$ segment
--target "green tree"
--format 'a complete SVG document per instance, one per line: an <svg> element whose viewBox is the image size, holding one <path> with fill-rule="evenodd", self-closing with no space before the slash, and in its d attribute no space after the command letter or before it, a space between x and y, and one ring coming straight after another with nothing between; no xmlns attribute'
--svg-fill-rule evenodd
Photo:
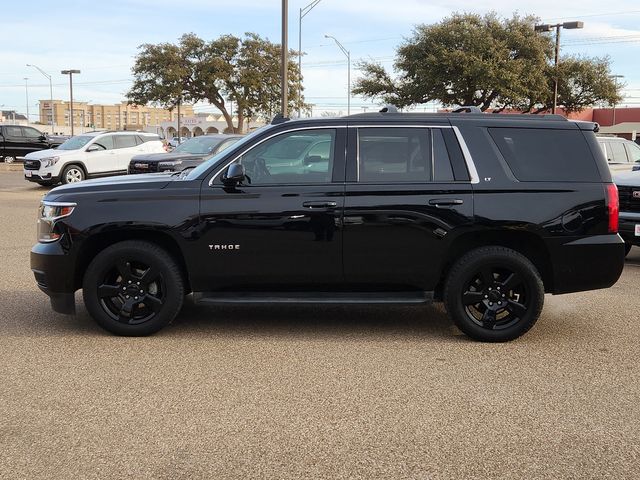
<svg viewBox="0 0 640 480"><path fill-rule="evenodd" d="M243 132L246 120L260 117L265 118L279 111L280 87L280 46L249 32L242 39L228 34L208 42L192 34L184 34L177 43L142 44L133 69L135 81L127 96L130 102L139 104L156 103L172 109L180 99L187 102L207 101L222 112L229 131ZM305 106L303 98L298 98L296 87L300 71L292 60L289 64L289 107L293 109ZM228 102L235 102L234 113L238 121L234 125Z"/></svg>
<svg viewBox="0 0 640 480"><path fill-rule="evenodd" d="M553 81L556 71L551 65L553 50L553 37L534 32L535 17L515 15L508 19L501 19L494 13L483 15L457 13L437 24L416 26L413 36L398 48L394 67L397 75L393 76L380 64L369 62L359 64L364 76L355 84L354 93L369 98L375 98L401 107L436 101L446 106L473 105L485 110L492 108L511 108L533 111L549 108L549 95L553 95ZM565 103L568 110L575 111L599 101L612 101L611 88L617 96L615 85L608 76L609 65L606 59L569 59L561 61L558 70L562 94L559 98Z"/></svg>

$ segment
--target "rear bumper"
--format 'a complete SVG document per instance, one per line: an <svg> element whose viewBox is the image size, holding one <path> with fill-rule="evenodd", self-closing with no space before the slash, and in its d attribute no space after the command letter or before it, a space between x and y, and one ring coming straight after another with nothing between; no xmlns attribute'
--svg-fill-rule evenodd
<svg viewBox="0 0 640 480"><path fill-rule="evenodd" d="M619 219L619 231L620 235L626 243L634 245L640 246L640 236L635 236L635 226L640 224L640 213L624 212L620 212Z"/></svg>
<svg viewBox="0 0 640 480"><path fill-rule="evenodd" d="M571 241L558 245L551 249L554 283L552 293L559 294L591 290L610 287L616 283L620 276L624 267L625 250L624 242L618 234L607 234L587 237Z"/></svg>
<svg viewBox="0 0 640 480"><path fill-rule="evenodd" d="M58 241L44 244L39 242L32 249L30 255L30 265L39 289L50 297L52 309L58 313L69 314L75 314L75 300L74 273L69 255L65 254Z"/></svg>

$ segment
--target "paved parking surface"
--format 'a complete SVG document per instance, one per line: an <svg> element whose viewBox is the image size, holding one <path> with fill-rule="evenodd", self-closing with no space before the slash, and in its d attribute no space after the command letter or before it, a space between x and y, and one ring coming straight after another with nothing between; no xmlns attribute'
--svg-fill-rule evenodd
<svg viewBox="0 0 640 480"><path fill-rule="evenodd" d="M475 343L456 333L438 306L397 308L207 308L188 304L176 323L151 338L120 338L108 335L94 325L81 304L75 317L52 313L46 297L37 290L29 269L28 254L35 237L35 217L38 200L47 189L24 183L19 172L0 172L1 272L0 279L0 478L167 478L248 478L531 479L535 478L632 479L640 472L640 300L640 249L633 250L619 284L608 290L546 298L545 312L533 330L516 342L495 345Z"/></svg>

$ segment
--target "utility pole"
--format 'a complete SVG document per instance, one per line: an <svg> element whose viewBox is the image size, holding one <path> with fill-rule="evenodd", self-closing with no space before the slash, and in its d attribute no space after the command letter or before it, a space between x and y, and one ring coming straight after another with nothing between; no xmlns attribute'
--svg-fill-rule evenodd
<svg viewBox="0 0 640 480"><path fill-rule="evenodd" d="M281 112L284 118L288 117L288 40L288 0L282 0L282 23L281 68Z"/></svg>
<svg viewBox="0 0 640 480"><path fill-rule="evenodd" d="M622 75L610 75L610 78L613 78L615 83L616 94L617 96L618 88L618 79L623 78L625 77ZM613 103L613 114L612 125L613 127L616 123L616 103Z"/></svg>
<svg viewBox="0 0 640 480"><path fill-rule="evenodd" d="M302 19L322 0L315 0L299 10L299 31L298 54L298 65L299 69L298 73L299 77L298 82L298 116L301 117L301 108L302 74L301 66L302 50L301 40L302 34Z"/></svg>
<svg viewBox="0 0 640 480"><path fill-rule="evenodd" d="M348 110L347 115L350 115L350 108L351 86L350 77L351 71L351 67L350 52L334 37L330 35L325 35L325 38L329 38L333 39L336 44L347 58L348 64L348 73L347 96L347 102Z"/></svg>
<svg viewBox="0 0 640 480"><path fill-rule="evenodd" d="M29 123L29 105L28 86L28 77L24 77L25 83L26 104L26 108L27 126Z"/></svg>
<svg viewBox="0 0 640 480"><path fill-rule="evenodd" d="M74 129L73 106L73 89L72 82L73 74L81 74L80 70L74 69L68 70L61 70L61 74L65 75L69 75L70 97L70 118L71 132L71 136L74 136Z"/></svg>
<svg viewBox="0 0 640 480"><path fill-rule="evenodd" d="M557 111L558 95L558 86L559 80L557 74L557 67L559 62L560 40L560 34L561 28L570 29L580 29L584 28L584 23L580 21L573 21L569 22L566 22L553 25L547 24L536 25L533 29L537 32L550 32L554 27L556 30L554 64L556 68L556 74L554 80L553 105L552 112L554 115Z"/></svg>
<svg viewBox="0 0 640 480"><path fill-rule="evenodd" d="M55 122L54 117L54 106L53 102L52 83L52 77L37 66L32 64L27 64L26 66L35 68L48 79L50 87L50 101L51 119L50 123L51 127L51 133L54 134L54 126Z"/></svg>

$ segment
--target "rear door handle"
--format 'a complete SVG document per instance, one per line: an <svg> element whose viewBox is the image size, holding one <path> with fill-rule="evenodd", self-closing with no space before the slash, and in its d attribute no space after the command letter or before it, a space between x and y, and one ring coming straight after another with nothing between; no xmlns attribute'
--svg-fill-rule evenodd
<svg viewBox="0 0 640 480"><path fill-rule="evenodd" d="M303 203L303 207L311 209L330 208L334 208L337 206L337 202L329 201L308 201L310 202L305 202Z"/></svg>
<svg viewBox="0 0 640 480"><path fill-rule="evenodd" d="M443 199L432 199L428 201L429 205L433 205L437 207L444 206L462 205L465 202L461 199L441 198Z"/></svg>

